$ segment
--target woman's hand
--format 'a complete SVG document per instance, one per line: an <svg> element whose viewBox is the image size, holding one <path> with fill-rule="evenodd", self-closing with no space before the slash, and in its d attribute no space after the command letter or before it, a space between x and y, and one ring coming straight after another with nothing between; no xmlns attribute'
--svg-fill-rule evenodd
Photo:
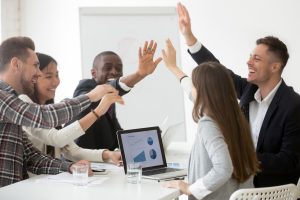
<svg viewBox="0 0 300 200"><path fill-rule="evenodd" d="M186 76L179 68L176 63L176 51L172 43L168 38L166 41L166 45L165 49L162 50L162 54L163 60L166 66L179 80L183 77Z"/></svg>
<svg viewBox="0 0 300 200"><path fill-rule="evenodd" d="M173 181L168 181L163 183L163 187L172 188L174 188L179 189L182 194L190 195L193 194L189 191L189 187L188 183L185 182L181 180L175 180Z"/></svg>
<svg viewBox="0 0 300 200"><path fill-rule="evenodd" d="M119 166L122 164L122 160L120 151L116 151L104 150L102 154L102 159L105 161L111 162L116 165Z"/></svg>

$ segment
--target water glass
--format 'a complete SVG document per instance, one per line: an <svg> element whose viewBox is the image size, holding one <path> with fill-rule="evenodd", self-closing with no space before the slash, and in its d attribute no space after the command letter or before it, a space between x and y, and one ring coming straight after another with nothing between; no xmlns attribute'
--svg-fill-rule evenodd
<svg viewBox="0 0 300 200"><path fill-rule="evenodd" d="M136 184L141 183L142 172L142 168L141 164L137 163L131 163L127 164L127 182L129 183Z"/></svg>
<svg viewBox="0 0 300 200"><path fill-rule="evenodd" d="M72 170L73 177L74 183L75 185L82 186L87 184L88 182L88 171L89 167L88 164L82 163L76 163L71 166Z"/></svg>

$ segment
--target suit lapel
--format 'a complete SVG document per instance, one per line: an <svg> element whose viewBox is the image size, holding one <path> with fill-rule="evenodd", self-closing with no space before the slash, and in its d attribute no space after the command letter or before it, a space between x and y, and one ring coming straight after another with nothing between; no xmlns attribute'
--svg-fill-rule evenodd
<svg viewBox="0 0 300 200"><path fill-rule="evenodd" d="M254 100L254 95L258 88L258 87L252 84L247 88L245 90L244 95L241 96L240 101L240 106L244 106L248 104L248 106L250 102Z"/></svg>
<svg viewBox="0 0 300 200"><path fill-rule="evenodd" d="M269 127L269 122L272 116L278 107L278 103L284 91L287 87L283 80L275 95L268 109L264 119L263 122L262 126L260 130L257 146L257 150L260 148L263 142L266 135L267 130L266 132L268 125Z"/></svg>
<svg viewBox="0 0 300 200"><path fill-rule="evenodd" d="M256 92L257 88L258 87L254 85L250 85L252 86L248 87L244 93L245 94L241 96L240 103L240 107L244 115L249 122L249 103L254 100L254 93Z"/></svg>

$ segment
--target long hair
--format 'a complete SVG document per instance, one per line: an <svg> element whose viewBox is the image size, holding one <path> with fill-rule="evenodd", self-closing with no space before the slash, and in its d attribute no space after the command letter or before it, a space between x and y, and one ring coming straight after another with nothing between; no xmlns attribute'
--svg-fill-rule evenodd
<svg viewBox="0 0 300 200"><path fill-rule="evenodd" d="M49 64L51 63L55 63L57 66L57 61L52 57L49 55L37 52L38 53L36 53L40 63L39 68L41 71L48 67ZM35 103L40 104L40 102L38 100L38 91L36 85L35 83L35 85L34 92L32 97L31 98ZM47 145L47 151L51 152L53 152L49 154L53 156L54 156L54 149L51 148L52 146ZM54 99L48 99L45 104L52 104L54 103ZM60 129L63 127L61 126L57 126L56 129Z"/></svg>
<svg viewBox="0 0 300 200"><path fill-rule="evenodd" d="M57 61L52 57L46 54L40 53L36 53L39 60L40 66L39 64L39 68L41 71L48 67L49 64L53 62L54 63L57 65ZM35 103L40 104L40 102L38 100L38 91L35 83L34 90L34 91L31 97L31 98ZM51 99L46 101L46 104L50 104L54 103L54 99Z"/></svg>
<svg viewBox="0 0 300 200"><path fill-rule="evenodd" d="M255 175L259 169L259 163L256 157L255 149L251 137L249 124L242 113L239 107L232 79L227 69L221 64L214 62L206 62L195 68L192 73L192 81L197 93L193 110L193 118L196 122L205 114L212 118L216 122L222 133L227 144L233 165L234 168L232 177L241 183L247 180L251 175Z"/></svg>

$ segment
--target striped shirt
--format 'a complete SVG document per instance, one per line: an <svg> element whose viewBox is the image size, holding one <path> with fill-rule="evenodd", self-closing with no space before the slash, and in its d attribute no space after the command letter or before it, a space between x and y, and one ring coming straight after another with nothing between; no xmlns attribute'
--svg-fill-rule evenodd
<svg viewBox="0 0 300 200"><path fill-rule="evenodd" d="M34 148L32 144L28 139L26 135L22 130L22 126L50 128L63 124L69 121L78 114L89 106L91 102L85 94L72 99L67 99L59 103L42 106L35 104L26 103L19 99L17 93L6 83L0 80L0 187L8 185L22 180L28 178L27 170L36 174L56 174L62 171L66 171L71 163L62 162L58 159L54 159L43 154L38 149Z"/></svg>

